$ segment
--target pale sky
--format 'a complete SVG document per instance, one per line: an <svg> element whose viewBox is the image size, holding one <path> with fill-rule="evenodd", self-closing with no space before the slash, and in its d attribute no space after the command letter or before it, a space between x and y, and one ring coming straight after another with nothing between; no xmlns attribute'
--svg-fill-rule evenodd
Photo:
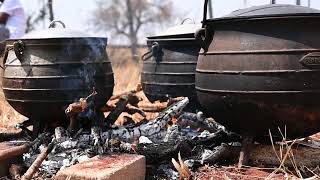
<svg viewBox="0 0 320 180"><path fill-rule="evenodd" d="M92 13L96 6L96 0L53 0L54 6L55 18L63 21L70 28L88 32L91 34L95 35L109 36L109 34L102 32L98 32L94 31L92 27L90 27L89 19L92 18ZM191 18L200 23L202 18L203 4L203 0L172 0L174 4L174 9L179 13L183 15L187 18ZM244 8L244 0L213 0L213 5L214 17L219 17L227 14L234 10ZM42 5L45 0L21 0L28 14L32 14ZM269 4L271 0L247 0L247 7L256 5ZM320 9L320 0L311 0L311 7L313 8ZM277 0L277 4L294 4L296 0ZM301 0L303 5L307 6L307 0ZM180 17L175 22L181 21L185 17ZM45 28L48 24L42 25L37 28ZM157 31L163 31L160 29L156 29L153 33L157 33ZM105 0L106 3L112 0ZM147 36L151 34L146 34Z"/></svg>

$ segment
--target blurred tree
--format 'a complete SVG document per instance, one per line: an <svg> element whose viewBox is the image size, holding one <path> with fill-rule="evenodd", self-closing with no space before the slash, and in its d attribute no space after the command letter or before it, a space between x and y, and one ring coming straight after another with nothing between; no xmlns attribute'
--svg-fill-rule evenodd
<svg viewBox="0 0 320 180"><path fill-rule="evenodd" d="M41 2L42 4L38 12L34 13L34 12L28 15L26 25L27 23L27 27L26 32L29 32L35 29L36 25L41 22L43 22L43 23L48 19L50 22L54 20L53 6L52 1L54 0L45 0L47 1L42 0L38 0L40 4Z"/></svg>
<svg viewBox="0 0 320 180"><path fill-rule="evenodd" d="M49 13L49 19L51 23L54 19L53 8L53 4L52 0L48 0L48 4L47 2Z"/></svg>
<svg viewBox="0 0 320 180"><path fill-rule="evenodd" d="M213 18L213 13L212 0L209 0L208 6L209 10L209 17L210 19Z"/></svg>
<svg viewBox="0 0 320 180"><path fill-rule="evenodd" d="M97 30L102 30L100 29L111 31L116 35L121 35L126 37L130 42L132 59L138 63L137 49L138 45L138 34L142 27L148 24L152 24L157 23L168 21L172 16L172 4L171 0L119 0L105 1L101 0L97 2L97 7L94 13L94 17L93 22Z"/></svg>

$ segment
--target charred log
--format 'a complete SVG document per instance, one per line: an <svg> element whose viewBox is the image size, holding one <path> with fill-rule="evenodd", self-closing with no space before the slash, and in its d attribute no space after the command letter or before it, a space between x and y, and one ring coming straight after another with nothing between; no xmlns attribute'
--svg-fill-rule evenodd
<svg viewBox="0 0 320 180"><path fill-rule="evenodd" d="M119 98L119 100L116 104L116 106L105 119L104 121L108 124L106 124L107 127L111 127L115 122L122 112L123 112L127 109L127 105L130 104L135 105L140 101L138 97L134 94L133 93L129 93L129 94L124 95Z"/></svg>
<svg viewBox="0 0 320 180"><path fill-rule="evenodd" d="M0 142L8 141L13 140L19 139L25 137L29 135L25 133L25 132L21 130L17 132L7 133L0 133Z"/></svg>
<svg viewBox="0 0 320 180"><path fill-rule="evenodd" d="M189 102L189 98L186 98L174 104L169 107L164 111L154 120L140 126L129 129L122 127L117 128L119 129L114 129L107 131L109 132L104 133L104 135L110 138L118 138L127 140L132 141L135 137L146 136L152 136L158 134L165 126L168 122L172 120L172 118L180 113L186 106Z"/></svg>
<svg viewBox="0 0 320 180"><path fill-rule="evenodd" d="M188 141L183 141L177 142L171 141L173 142L169 142L157 144L138 144L137 147L136 151L137 153L145 156L147 164L159 164L164 161L170 161L172 157L173 158L177 158L177 154L181 151L182 156L189 156L191 155L192 147Z"/></svg>
<svg viewBox="0 0 320 180"><path fill-rule="evenodd" d="M231 162L238 158L239 154L241 148L237 146L231 146L223 143L223 144L214 148L212 149L214 150L205 150L202 155L201 160L201 164L213 164L222 163L227 161L231 161Z"/></svg>

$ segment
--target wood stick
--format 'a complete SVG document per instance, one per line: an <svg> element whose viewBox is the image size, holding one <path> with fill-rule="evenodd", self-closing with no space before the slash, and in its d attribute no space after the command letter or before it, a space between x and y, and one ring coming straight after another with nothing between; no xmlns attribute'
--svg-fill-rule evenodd
<svg viewBox="0 0 320 180"><path fill-rule="evenodd" d="M211 164L215 164L226 160L232 160L237 159L237 155L238 156L241 149L242 148L234 146L230 146L224 143L219 146L215 147L212 154L207 155L207 157L204 157L203 155L201 162L203 164L207 164L207 163Z"/></svg>
<svg viewBox="0 0 320 180"><path fill-rule="evenodd" d="M159 102L157 103L139 103L138 105L139 109L140 109L146 112L160 112L167 108L168 107L168 103L166 102Z"/></svg>
<svg viewBox="0 0 320 180"><path fill-rule="evenodd" d="M140 103L139 102L138 107L142 110L146 112L160 112L164 110L169 106L173 104L182 100L184 98L182 97L179 97L175 98L171 98L165 102L157 102L157 101L153 103L144 103L146 102Z"/></svg>
<svg viewBox="0 0 320 180"><path fill-rule="evenodd" d="M44 148L41 153L32 164L27 171L22 177L21 180L31 180L33 176L39 169L39 168L44 160L45 160L49 153L53 150L55 144L56 143L52 142L47 146L49 147Z"/></svg>
<svg viewBox="0 0 320 180"><path fill-rule="evenodd" d="M127 108L127 104L129 103L136 104L139 99L135 94L131 93L129 93L129 94L121 96L119 100L116 104L116 106L105 119L104 121L106 122L109 127L113 125L123 111L124 112Z"/></svg>
<svg viewBox="0 0 320 180"><path fill-rule="evenodd" d="M142 116L146 118L146 115L144 111L136 107L129 104L128 104L125 111L126 112L130 114L133 114L138 113Z"/></svg>
<svg viewBox="0 0 320 180"><path fill-rule="evenodd" d="M30 147L29 145L25 144L26 145L16 146L15 146L9 149L3 150L1 151L0 156L0 162L2 162L2 161L7 159L7 158L20 156L21 155L24 153L28 152L28 151Z"/></svg>
<svg viewBox="0 0 320 180"><path fill-rule="evenodd" d="M17 139L23 137L25 135L23 131L19 130L21 131L9 133L0 133L0 142L8 141L13 139Z"/></svg>
<svg viewBox="0 0 320 180"><path fill-rule="evenodd" d="M21 155L24 153L28 152L31 147L34 147L32 146L38 147L38 145L42 143L44 139L48 137L48 134L40 134L34 141L18 146L13 146L12 148L4 150L1 151L0 156L0 162L7 159L9 157L13 157Z"/></svg>

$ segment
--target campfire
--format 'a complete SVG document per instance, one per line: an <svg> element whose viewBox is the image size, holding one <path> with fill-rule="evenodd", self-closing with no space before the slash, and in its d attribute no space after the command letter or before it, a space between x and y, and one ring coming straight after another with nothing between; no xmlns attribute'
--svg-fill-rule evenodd
<svg viewBox="0 0 320 180"><path fill-rule="evenodd" d="M147 164L157 164L162 161L169 165L171 160L179 154L181 167L177 167L177 163L173 160L175 166L180 172L187 168L191 168L196 164L202 164L207 163L211 156L215 156L214 152L201 154L204 147L219 147L223 148L227 144L221 145L222 142L226 143L239 141L239 136L228 131L222 126L217 123L211 118L205 118L202 112L192 113L183 111L189 102L189 99L184 97L174 98L162 103L158 102L153 104L142 102L140 97L136 94L142 93L139 85L135 90L112 97L105 107L101 108L99 113L94 107L94 96L99 93L94 90L89 96L69 105L65 112L70 121L68 128L56 127L54 133L44 133L39 135L37 139L27 143L28 152L24 153L22 166L29 167L28 171L21 177L24 179L30 179L39 169L39 174L46 177L53 177L59 171L75 164L83 162L97 155L106 155L112 153L130 153L141 154L146 157ZM185 157L189 157L190 167L182 163L180 153ZM147 113L157 114L156 118L149 120ZM102 119L102 124L98 122L101 121L101 113L105 113L106 117ZM129 114L119 119L119 115L123 113ZM173 172L173 170L167 172Z"/></svg>

